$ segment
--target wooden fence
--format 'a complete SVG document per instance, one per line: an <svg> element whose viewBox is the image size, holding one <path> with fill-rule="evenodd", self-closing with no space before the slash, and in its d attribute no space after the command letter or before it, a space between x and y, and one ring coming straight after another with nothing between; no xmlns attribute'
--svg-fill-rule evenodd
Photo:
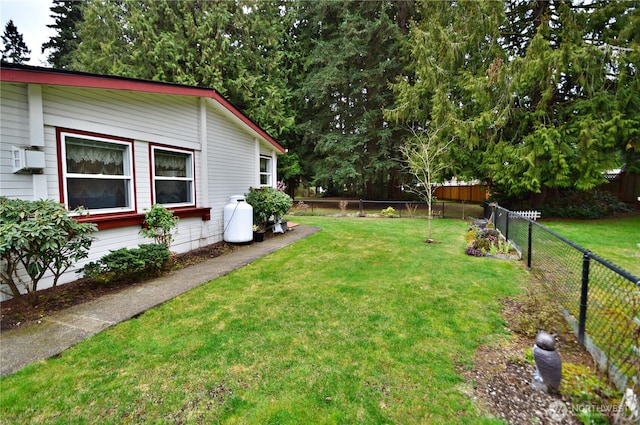
<svg viewBox="0 0 640 425"><path fill-rule="evenodd" d="M435 197L439 200L466 201L467 202L480 203L487 199L489 195L489 191L486 187L479 185L467 185L463 186L457 185L459 186L440 186L436 188Z"/></svg>
<svg viewBox="0 0 640 425"><path fill-rule="evenodd" d="M599 186L599 189L607 191L613 194L623 202L635 204L640 200L640 176L639 174L623 172L614 178L612 178L609 182Z"/></svg>

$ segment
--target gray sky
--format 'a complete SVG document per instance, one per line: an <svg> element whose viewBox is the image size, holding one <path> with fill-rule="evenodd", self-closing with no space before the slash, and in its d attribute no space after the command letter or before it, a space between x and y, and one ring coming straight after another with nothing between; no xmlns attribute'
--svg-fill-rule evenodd
<svg viewBox="0 0 640 425"><path fill-rule="evenodd" d="M52 0L0 0L0 22L2 26L0 30L3 34L7 21L12 20L21 34L27 46L31 51L29 65L40 66L51 66L46 63L46 55L41 54L41 47L44 42L48 41L50 37L56 34L54 30L46 27L47 24L53 24L54 20L48 16L51 14Z"/></svg>

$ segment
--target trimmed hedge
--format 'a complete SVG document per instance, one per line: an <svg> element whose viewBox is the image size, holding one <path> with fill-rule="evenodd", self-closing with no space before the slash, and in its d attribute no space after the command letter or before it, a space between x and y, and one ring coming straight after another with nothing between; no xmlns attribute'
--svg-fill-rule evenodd
<svg viewBox="0 0 640 425"><path fill-rule="evenodd" d="M136 281L159 272L163 267L169 258L170 253L166 245L162 244L142 244L137 248L130 249L124 248L113 251L106 255L96 262L87 263L82 270L85 276L97 280L102 280L106 282L128 279Z"/></svg>

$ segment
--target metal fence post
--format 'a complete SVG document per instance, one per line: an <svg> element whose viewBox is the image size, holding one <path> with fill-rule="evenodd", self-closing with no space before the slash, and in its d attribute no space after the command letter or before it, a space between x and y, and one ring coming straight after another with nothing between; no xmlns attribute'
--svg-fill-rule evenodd
<svg viewBox="0 0 640 425"><path fill-rule="evenodd" d="M590 257L589 252L585 252L583 256L582 273L582 283L580 304L580 308L578 330L578 342L584 346L585 335L586 321L587 310L588 296L589 270L590 262Z"/></svg>
<svg viewBox="0 0 640 425"><path fill-rule="evenodd" d="M509 240L509 228L510 216L510 212L509 210L505 210L506 218L505 231L504 235L506 240Z"/></svg>
<svg viewBox="0 0 640 425"><path fill-rule="evenodd" d="M532 232L533 224L530 220L528 223L528 242L527 263L527 269L531 271L532 261Z"/></svg>
<svg viewBox="0 0 640 425"><path fill-rule="evenodd" d="M359 216L362 217L364 216L363 209L363 201L361 198L359 201Z"/></svg>

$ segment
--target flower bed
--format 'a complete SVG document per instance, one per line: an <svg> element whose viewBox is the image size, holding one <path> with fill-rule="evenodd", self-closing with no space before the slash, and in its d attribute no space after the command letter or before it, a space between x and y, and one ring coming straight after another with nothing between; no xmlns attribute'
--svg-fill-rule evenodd
<svg viewBox="0 0 640 425"><path fill-rule="evenodd" d="M483 228L476 225L472 225L467 232L467 240L468 244L465 253L472 256L482 257L486 256L491 257L511 259L520 259L521 256L517 249L508 241L504 237L499 230L494 228L490 224Z"/></svg>

